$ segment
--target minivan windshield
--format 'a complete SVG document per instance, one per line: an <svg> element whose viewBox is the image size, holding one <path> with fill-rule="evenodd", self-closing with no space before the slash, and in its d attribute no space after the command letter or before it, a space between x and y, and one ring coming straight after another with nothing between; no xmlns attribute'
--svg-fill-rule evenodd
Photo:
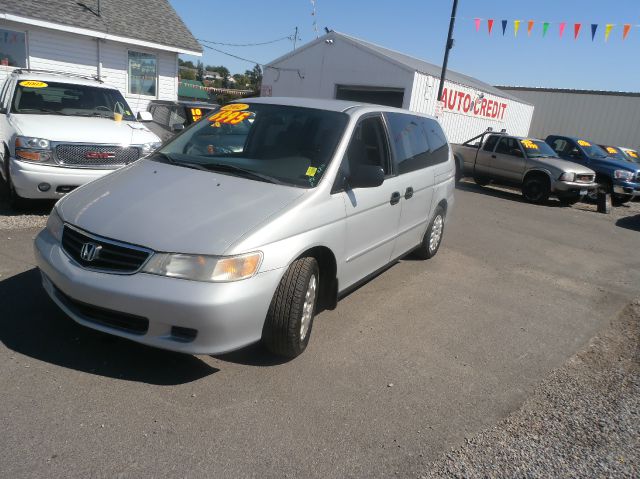
<svg viewBox="0 0 640 479"><path fill-rule="evenodd" d="M177 136L151 158L181 166L219 172L255 180L306 188L316 187L325 172L348 123L348 115L340 112L282 105L239 103L231 103L212 113Z"/></svg>
<svg viewBox="0 0 640 479"><path fill-rule="evenodd" d="M120 113L125 121L136 121L126 101L118 90L114 89L68 83L31 80L19 80L11 104L11 112L18 114L45 114L71 116L103 117L114 118L114 113Z"/></svg>

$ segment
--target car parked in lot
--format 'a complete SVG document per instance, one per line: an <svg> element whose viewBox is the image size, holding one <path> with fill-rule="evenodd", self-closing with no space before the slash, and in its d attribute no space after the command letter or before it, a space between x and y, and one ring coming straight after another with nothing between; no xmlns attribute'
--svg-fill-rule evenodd
<svg viewBox="0 0 640 479"><path fill-rule="evenodd" d="M591 191L596 189L595 172L583 166L560 159L552 149L542 140L521 137L487 131L461 144L452 145L455 158L458 178L465 175L472 176L477 184L485 185L492 181L521 187L523 196L529 201L536 203L546 202L552 194L558 197L561 203L568 205L577 202Z"/></svg>
<svg viewBox="0 0 640 479"><path fill-rule="evenodd" d="M146 110L152 115L152 119L145 125L164 141L170 139L178 132L198 121L204 116L219 108L219 105L210 103L186 101L151 100Z"/></svg>
<svg viewBox="0 0 640 479"><path fill-rule="evenodd" d="M243 103L232 103L182 133L152 155L76 191L59 201L51 214L46 229L36 237L35 250L45 289L58 306L80 324L157 347L189 353L223 353L262 340L272 352L290 358L306 349L317 309L334 307L340 297L409 252L426 259L438 253L445 224L454 201L454 162L445 134L436 119L393 108L330 100L271 98L255 98ZM240 136L244 136L241 150L229 149L225 136Z"/></svg>
<svg viewBox="0 0 640 479"><path fill-rule="evenodd" d="M636 150L630 148L624 147L617 147L625 156L628 160L633 162L636 163L640 163L640 153Z"/></svg>
<svg viewBox="0 0 640 479"><path fill-rule="evenodd" d="M0 91L0 173L7 184L12 204L16 206L24 199L58 199L75 188L128 164L149 153L159 146L159 138L138 121L120 92L98 80L63 73L18 69L9 74Z"/></svg>
<svg viewBox="0 0 640 479"><path fill-rule="evenodd" d="M560 157L593 169L596 173L596 180L601 190L612 195L612 201L618 205L629 201L635 196L640 194L640 165L608 156L606 151L592 141L575 137L556 135L549 135L545 140L557 153ZM597 192L590 192L590 198L595 200Z"/></svg>

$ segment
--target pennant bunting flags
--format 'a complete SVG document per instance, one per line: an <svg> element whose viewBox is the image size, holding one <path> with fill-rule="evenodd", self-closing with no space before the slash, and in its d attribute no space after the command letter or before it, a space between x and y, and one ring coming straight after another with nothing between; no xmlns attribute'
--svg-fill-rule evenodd
<svg viewBox="0 0 640 479"><path fill-rule="evenodd" d="M577 40L578 36L579 36L582 24L580 23L575 23L574 26L574 40Z"/></svg>
<svg viewBox="0 0 640 479"><path fill-rule="evenodd" d="M609 36L614 25L612 24L606 24L605 29L605 41L608 41Z"/></svg>
<svg viewBox="0 0 640 479"><path fill-rule="evenodd" d="M598 24L591 24L591 31L592 41L594 41L595 36L598 26Z"/></svg>
<svg viewBox="0 0 640 479"><path fill-rule="evenodd" d="M505 33L507 25L507 20L502 20L501 22L502 26L503 35L504 37Z"/></svg>
<svg viewBox="0 0 640 479"><path fill-rule="evenodd" d="M521 21L519 20L514 20L514 36L518 37L517 36L518 30L519 30Z"/></svg>
<svg viewBox="0 0 640 479"><path fill-rule="evenodd" d="M480 28L481 20L480 18L476 18L474 19L475 23L475 27L477 33L478 32Z"/></svg>
<svg viewBox="0 0 640 479"><path fill-rule="evenodd" d="M529 20L528 23L527 32L528 36L531 36L531 33L534 25L534 21L533 20Z"/></svg>
<svg viewBox="0 0 640 479"><path fill-rule="evenodd" d="M546 35L547 31L549 27L549 22L544 22L543 25L543 35L542 33L543 39Z"/></svg>
<svg viewBox="0 0 640 479"><path fill-rule="evenodd" d="M624 41L627 37L631 28L631 24L624 24L623 29L623 39Z"/></svg>
<svg viewBox="0 0 640 479"><path fill-rule="evenodd" d="M559 35L561 39L562 37L566 26L566 22L561 22L559 26Z"/></svg>
<svg viewBox="0 0 640 479"><path fill-rule="evenodd" d="M494 20L493 19L489 19L487 22L488 30L489 35L491 35L492 29L494 24Z"/></svg>

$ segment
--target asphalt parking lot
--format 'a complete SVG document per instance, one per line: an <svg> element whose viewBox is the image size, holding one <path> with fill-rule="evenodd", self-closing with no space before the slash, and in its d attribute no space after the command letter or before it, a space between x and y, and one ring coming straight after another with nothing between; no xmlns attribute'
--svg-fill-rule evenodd
<svg viewBox="0 0 640 479"><path fill-rule="evenodd" d="M296 360L283 364L255 347L219 357L177 355L149 348L82 328L63 316L46 297L33 264L32 240L42 226L47 205L36 206L28 215L11 215L0 205L0 438L0 477L394 477L418 477L446 451L517 410L552 369L560 367L640 293L640 202L616 209L612 215L599 215L590 204L566 208L526 204L514 192L465 184L457 192L457 205L446 228L443 246L435 259L425 262L406 258L341 301L337 309L319 314L308 350Z"/></svg>

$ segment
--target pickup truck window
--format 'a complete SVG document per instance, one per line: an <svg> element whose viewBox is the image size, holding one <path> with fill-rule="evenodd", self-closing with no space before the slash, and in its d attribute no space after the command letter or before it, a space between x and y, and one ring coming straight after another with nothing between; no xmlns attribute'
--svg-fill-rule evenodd
<svg viewBox="0 0 640 479"><path fill-rule="evenodd" d="M546 143L540 140L532 140L521 140L521 143L525 148L526 155L530 158L536 158L553 157L557 156L553 149Z"/></svg>
<svg viewBox="0 0 640 479"><path fill-rule="evenodd" d="M497 153L515 156L514 150L521 151L521 150L516 139L507 137L502 137L499 142L496 148L495 152Z"/></svg>
<svg viewBox="0 0 640 479"><path fill-rule="evenodd" d="M484 151L493 151L500 137L496 135L490 135L487 139L483 148Z"/></svg>

